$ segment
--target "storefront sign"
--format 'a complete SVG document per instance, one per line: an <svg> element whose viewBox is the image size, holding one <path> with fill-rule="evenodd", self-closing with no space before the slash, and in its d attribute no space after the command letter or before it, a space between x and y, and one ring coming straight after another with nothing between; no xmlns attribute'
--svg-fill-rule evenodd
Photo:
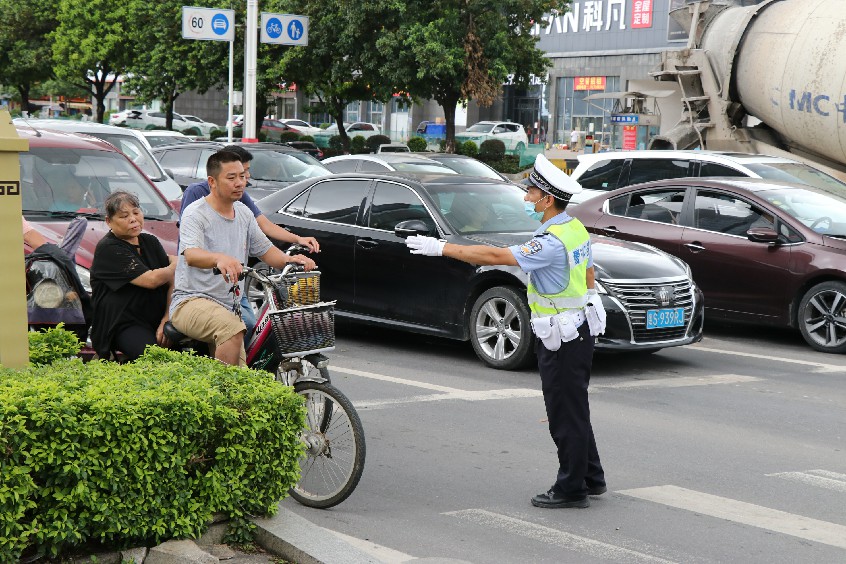
<svg viewBox="0 0 846 564"><path fill-rule="evenodd" d="M632 22L631 25L632 28L652 28L653 0L633 0Z"/></svg>
<svg viewBox="0 0 846 564"><path fill-rule="evenodd" d="M626 30L626 0L586 0L572 3L567 11L561 15L556 14L547 16L548 27L541 29L539 25L535 25L532 31L534 35L557 33L578 32L607 31L615 29Z"/></svg>
<svg viewBox="0 0 846 564"><path fill-rule="evenodd" d="M635 114L613 114L610 116L612 124L637 124L639 121L639 116Z"/></svg>
<svg viewBox="0 0 846 564"><path fill-rule="evenodd" d="M632 126L626 125L628 126L623 126L623 150L636 150L637 146L637 126L630 125Z"/></svg>
<svg viewBox="0 0 846 564"><path fill-rule="evenodd" d="M606 77L603 76L599 77L574 77L574 90L579 91L604 91L606 87Z"/></svg>

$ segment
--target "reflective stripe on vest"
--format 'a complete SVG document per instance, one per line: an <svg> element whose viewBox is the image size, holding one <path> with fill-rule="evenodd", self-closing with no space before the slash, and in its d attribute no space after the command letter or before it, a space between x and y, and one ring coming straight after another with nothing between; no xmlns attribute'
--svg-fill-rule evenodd
<svg viewBox="0 0 846 564"><path fill-rule="evenodd" d="M583 308L587 302L587 294L586 275L588 260L590 256L590 236L582 224L577 219L572 219L566 223L551 225L546 232L551 234L561 241L568 253L569 279L564 281L565 285L563 290L554 294L544 294L539 292L532 282L530 275L527 289L527 296L530 310L535 317L551 316L566 310Z"/></svg>

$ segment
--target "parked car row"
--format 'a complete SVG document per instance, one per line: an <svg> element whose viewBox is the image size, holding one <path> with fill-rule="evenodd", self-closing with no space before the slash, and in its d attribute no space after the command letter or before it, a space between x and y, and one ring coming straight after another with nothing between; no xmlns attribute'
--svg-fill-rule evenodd
<svg viewBox="0 0 846 564"><path fill-rule="evenodd" d="M138 110L130 109L110 114L109 119L109 125L123 126L135 129L142 129L147 130L166 127L166 112L154 110ZM221 129L218 125L203 120L195 116L186 116L174 112L172 126L175 130L199 136L208 136L212 130Z"/></svg>

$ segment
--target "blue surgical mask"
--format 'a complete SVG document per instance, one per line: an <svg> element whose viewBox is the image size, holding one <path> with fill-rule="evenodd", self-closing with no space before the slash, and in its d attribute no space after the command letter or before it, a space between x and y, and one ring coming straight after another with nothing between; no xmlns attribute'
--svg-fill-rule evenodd
<svg viewBox="0 0 846 564"><path fill-rule="evenodd" d="M537 204L537 202L524 201L524 210L527 215L532 219L537 221L541 221L545 212L534 211Z"/></svg>

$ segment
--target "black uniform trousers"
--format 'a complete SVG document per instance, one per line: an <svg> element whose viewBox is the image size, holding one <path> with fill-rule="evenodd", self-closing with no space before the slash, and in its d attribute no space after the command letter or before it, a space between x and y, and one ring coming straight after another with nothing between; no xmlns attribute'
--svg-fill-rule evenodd
<svg viewBox="0 0 846 564"><path fill-rule="evenodd" d="M588 391L595 339L590 335L587 321L579 327L579 336L571 341L563 343L557 351L549 351L538 338L535 345L550 433L557 448L559 467L554 489L559 495L579 497L587 495L587 488L605 486L604 472L600 462L590 418Z"/></svg>

